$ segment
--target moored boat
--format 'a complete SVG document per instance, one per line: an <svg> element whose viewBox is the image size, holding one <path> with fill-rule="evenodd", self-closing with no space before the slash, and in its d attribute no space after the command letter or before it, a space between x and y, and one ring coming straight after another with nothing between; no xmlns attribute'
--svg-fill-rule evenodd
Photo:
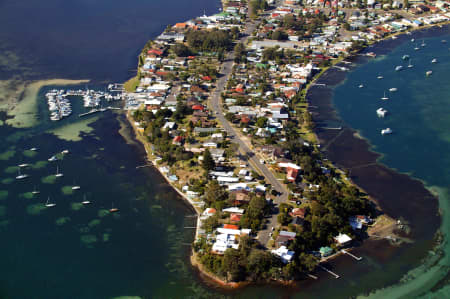
<svg viewBox="0 0 450 299"><path fill-rule="evenodd" d="M392 130L389 128L385 128L387 129L382 129L381 131L381 135L383 135L392 134Z"/></svg>
<svg viewBox="0 0 450 299"><path fill-rule="evenodd" d="M385 116L388 112L387 110L381 107L377 109L376 112L378 117L383 117L381 118L385 117Z"/></svg>
<svg viewBox="0 0 450 299"><path fill-rule="evenodd" d="M395 88L390 88L389 91L392 92L396 92L397 90L397 88L393 87Z"/></svg>
<svg viewBox="0 0 450 299"><path fill-rule="evenodd" d="M426 72L426 76L428 76L432 75L432 71L431 70Z"/></svg>

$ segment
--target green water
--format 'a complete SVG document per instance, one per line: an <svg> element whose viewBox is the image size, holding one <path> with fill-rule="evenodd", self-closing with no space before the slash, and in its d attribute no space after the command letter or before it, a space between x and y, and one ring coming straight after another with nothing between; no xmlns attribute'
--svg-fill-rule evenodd
<svg viewBox="0 0 450 299"><path fill-rule="evenodd" d="M431 38L424 38L412 43L409 39L387 55L379 57L359 67L348 75L346 81L334 90L334 102L340 116L349 126L358 130L362 136L370 141L374 150L383 154L380 161L388 166L409 174L424 181L433 193L438 194L440 210L442 214L441 232L443 236L443 241L436 253L425 260L421 266L405 274L400 283L372 293L369 298L408 298L424 296L424 298L442 298L450 296L450 290L448 286L450 247L449 241L450 229L449 217L450 213L450 86L450 52L448 44L441 43L442 38L450 41L450 35ZM390 111L386 118L377 118L376 111L380 106ZM407 68L407 62L401 59L404 54L410 55L414 67ZM382 136L380 130L388 127L393 130L393 134ZM396 72L394 68L398 65L404 65L404 70ZM434 73L427 78L424 73L431 69ZM389 100L381 101L385 91ZM395 92L389 92L388 89L394 87L399 89ZM420 47L422 40L426 43L426 47ZM438 63L430 63L433 58L437 59ZM419 45L419 51L414 50L415 45ZM376 79L381 74L385 79ZM358 88L361 83L365 88Z"/></svg>

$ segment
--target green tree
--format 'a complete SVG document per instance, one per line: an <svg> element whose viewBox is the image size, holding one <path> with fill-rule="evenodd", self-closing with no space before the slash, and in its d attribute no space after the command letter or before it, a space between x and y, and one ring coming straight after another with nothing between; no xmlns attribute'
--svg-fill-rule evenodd
<svg viewBox="0 0 450 299"><path fill-rule="evenodd" d="M231 248L230 248L225 251L222 263L222 269L227 275L227 280L230 281L240 281L244 279L245 277L245 271L243 267L242 267L240 263L241 257L238 250Z"/></svg>
<svg viewBox="0 0 450 299"><path fill-rule="evenodd" d="M202 165L204 170L207 172L211 171L212 170L215 168L215 163L209 150L207 149L206 149L203 155L203 161Z"/></svg>

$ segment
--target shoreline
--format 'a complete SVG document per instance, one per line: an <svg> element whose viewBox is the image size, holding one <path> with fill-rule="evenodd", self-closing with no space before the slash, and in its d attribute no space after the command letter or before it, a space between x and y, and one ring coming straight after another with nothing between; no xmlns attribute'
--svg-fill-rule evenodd
<svg viewBox="0 0 450 299"><path fill-rule="evenodd" d="M174 185L164 173L158 168L156 163L151 154L149 147L150 143L145 141L133 122L130 118L130 114L126 112L126 117L134 131L136 139L143 145L147 155L147 159L158 171L170 186L186 201L187 201L196 212L197 216L197 224L195 232L195 237L197 237L200 226L200 213L198 207L196 207L195 202L190 199ZM193 252L190 257L191 265L199 271L201 275L205 276L212 281L222 287L229 289L233 289L245 286L253 283L248 282L236 283L229 283L221 279L203 268L196 258ZM409 32L434 28L438 26L442 26L442 24L435 24L433 25L425 26L418 28L413 28L407 31L394 34L372 43L367 47L355 54L352 54L340 60L351 59L371 46L379 44L389 39L395 35L405 35ZM330 68L322 72L310 82L315 82L319 81L330 72ZM347 167L340 165L330 158L334 165L339 169L348 169ZM379 203L374 196L370 195L369 200L373 202L379 207ZM354 180L350 178L354 184L364 191L366 191L366 189ZM311 131L316 135L317 140L321 139L317 131L315 129ZM306 96L311 91L311 83L305 91ZM330 260L336 258L342 254L337 254L329 257ZM288 282L273 281L276 283L286 285ZM372 237L367 238L372 240ZM447 25L450 22L446 22Z"/></svg>
<svg viewBox="0 0 450 299"><path fill-rule="evenodd" d="M339 168L349 170L351 180L358 186L367 192L387 215L400 219L412 227L411 232L407 237L413 239L414 243L423 248L422 252L414 252L416 263L410 265L399 278L421 265L423 260L428 258L428 251L438 251L442 242L427 242L427 238L433 240L440 234L443 217L439 204L439 198L436 193L431 190L432 186L427 186L424 181L389 167L379 161L383 154L375 151L369 140L360 136L359 132L345 124L338 114L337 109L333 102L333 90L347 78L347 74L335 70L329 69L314 81L326 84L325 88L317 87L311 88L306 92L309 103L318 107L312 111L314 123L330 121L337 121L343 125L342 131L338 133L318 129L314 129L316 135L322 146L322 152ZM373 51L377 54L387 54L398 46L397 42L390 35L345 58L359 66L368 62L371 58L360 58L369 51ZM404 32L397 34L399 42L403 43L402 39L414 34L419 35L426 34L429 29L438 29L448 30L450 22L410 29L411 35ZM410 205L419 204L423 205L431 200L432 204L423 211L413 213ZM410 204L405 206L406 211L397 209L402 200L402 193L407 196L412 195ZM410 253L408 244L401 244L397 250L392 246L392 251L396 251L404 255ZM362 244L362 248L370 253L376 246L369 244ZM395 195L390 194L393 190L391 186L399 186L404 192L394 189ZM389 178L378 180L380 172ZM382 46L392 41L394 44L385 48ZM370 182L370 178L377 178L377 182ZM399 281L394 281L386 285L395 285ZM392 263L393 254L387 260ZM353 161L347 157L357 158ZM427 230L422 227L429 225ZM387 187L384 191L383 184ZM400 202L392 204L396 200ZM435 35L439 36L439 32Z"/></svg>

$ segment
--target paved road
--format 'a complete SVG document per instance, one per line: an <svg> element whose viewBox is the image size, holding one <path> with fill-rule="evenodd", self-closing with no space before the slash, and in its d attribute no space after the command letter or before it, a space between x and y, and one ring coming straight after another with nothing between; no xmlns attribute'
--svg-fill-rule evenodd
<svg viewBox="0 0 450 299"><path fill-rule="evenodd" d="M224 62L222 63L221 76L217 82L216 89L211 98L210 103L211 108L214 113L229 137L231 137L233 142L238 143L240 152L249 159L248 160L251 167L265 177L268 183L270 183L275 190L282 194L276 198L274 202L278 204L287 200L288 198L288 190L281 184L267 167L265 164L260 163L259 159L256 154L252 151L243 139L241 134L234 129L224 116L221 100L221 94L224 90L228 79L232 71L234 52L228 53ZM262 245L266 245L270 238L271 228L276 226L277 222L276 214L273 214L269 220L266 229L260 231L258 238ZM245 43L250 35L256 28L258 23L247 23L246 29L240 42Z"/></svg>

